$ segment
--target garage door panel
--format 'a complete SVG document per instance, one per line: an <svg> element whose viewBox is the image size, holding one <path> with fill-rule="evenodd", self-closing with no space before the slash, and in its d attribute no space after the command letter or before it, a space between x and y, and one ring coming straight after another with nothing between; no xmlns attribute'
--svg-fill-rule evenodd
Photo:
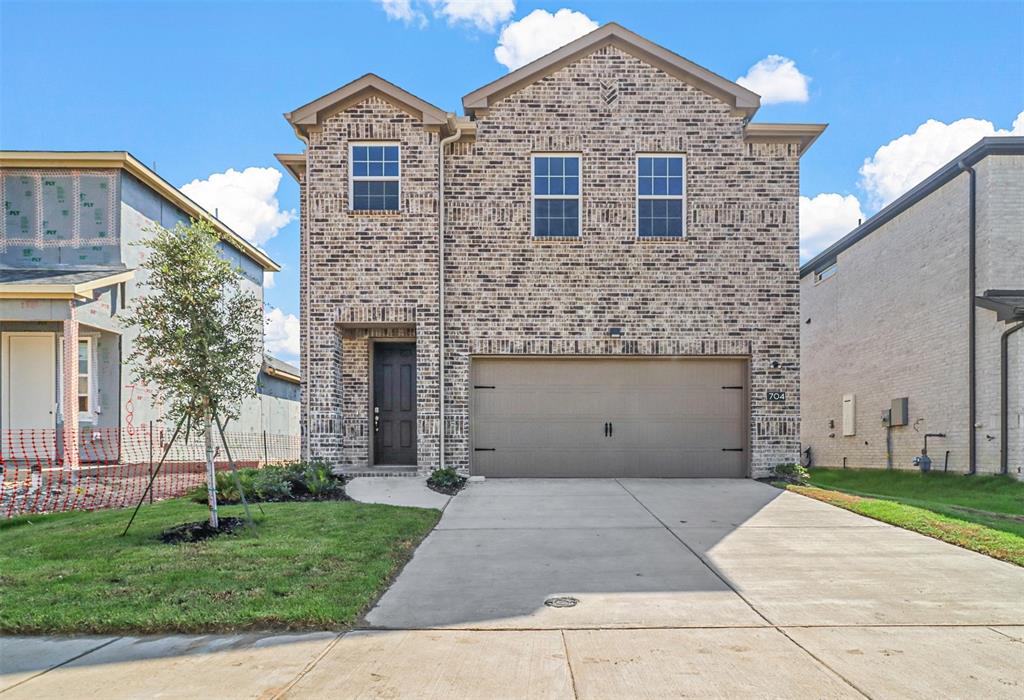
<svg viewBox="0 0 1024 700"><path fill-rule="evenodd" d="M602 425L593 421L563 420L527 421L517 419L482 422L473 435L476 447L506 450L527 448L534 449L578 449L602 447L604 438Z"/></svg>
<svg viewBox="0 0 1024 700"><path fill-rule="evenodd" d="M623 476L746 476L747 452L723 452L745 448L749 423L747 418L746 361L738 359L512 358L473 360L474 403L471 417L474 447L473 472L489 476ZM611 435L605 435L605 424L612 425Z"/></svg>
<svg viewBox="0 0 1024 700"><path fill-rule="evenodd" d="M624 476L622 468L624 456L612 453L602 449L581 450L553 449L544 452L544 471L538 471L537 449L511 448L499 455L498 451L475 452L474 473L489 477L514 478L537 478L566 476L582 470L591 478L612 478Z"/></svg>

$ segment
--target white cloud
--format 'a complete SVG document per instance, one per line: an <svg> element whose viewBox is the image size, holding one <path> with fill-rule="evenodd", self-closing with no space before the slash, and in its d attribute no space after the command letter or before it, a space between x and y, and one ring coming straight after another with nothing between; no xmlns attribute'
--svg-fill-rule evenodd
<svg viewBox="0 0 1024 700"><path fill-rule="evenodd" d="M853 229L865 218L859 200L853 195L843 195L835 193L822 193L811 198L800 195L799 202L800 232L800 258L810 258Z"/></svg>
<svg viewBox="0 0 1024 700"><path fill-rule="evenodd" d="M266 351L274 355L294 358L298 358L300 354L299 329L299 319L293 314L285 314L280 308L275 308L265 314L265 322L264 345Z"/></svg>
<svg viewBox="0 0 1024 700"><path fill-rule="evenodd" d="M460 23L470 25L481 31L493 32L499 24L509 19L515 11L515 0L429 0L435 9L435 14L445 17L449 24L455 25Z"/></svg>
<svg viewBox="0 0 1024 700"><path fill-rule="evenodd" d="M494 52L497 61L512 71L598 28L598 24L582 13L563 8L552 14L544 10L535 10L520 20L508 24L501 31L498 45Z"/></svg>
<svg viewBox="0 0 1024 700"><path fill-rule="evenodd" d="M264 271L263 288L268 289L273 288L276 284L274 276L274 272L270 271Z"/></svg>
<svg viewBox="0 0 1024 700"><path fill-rule="evenodd" d="M297 217L295 211L282 211L276 196L282 173L274 168L264 168L250 167L240 172L230 168L225 173L214 173L205 180L197 179L181 187L182 192L220 219L237 233L254 245L260 246L278 234L281 229Z"/></svg>
<svg viewBox="0 0 1024 700"><path fill-rule="evenodd" d="M1024 134L1024 112L1020 112L1014 121L1011 130L998 129L991 121L969 118L964 118L948 124L932 119L920 125L913 133L903 135L880 147L872 157L866 159L860 170L861 185L868 194L872 205L881 208L894 200L930 175L983 137L1015 135Z"/></svg>
<svg viewBox="0 0 1024 700"><path fill-rule="evenodd" d="M764 105L790 102L807 102L809 77L801 73L793 60L779 55L770 55L751 66L746 75L737 79L738 84L760 95Z"/></svg>
<svg viewBox="0 0 1024 700"><path fill-rule="evenodd" d="M421 26L425 26L426 22L426 16L421 12L413 7L412 0L377 0L388 17L390 19L402 21L407 24L417 23Z"/></svg>

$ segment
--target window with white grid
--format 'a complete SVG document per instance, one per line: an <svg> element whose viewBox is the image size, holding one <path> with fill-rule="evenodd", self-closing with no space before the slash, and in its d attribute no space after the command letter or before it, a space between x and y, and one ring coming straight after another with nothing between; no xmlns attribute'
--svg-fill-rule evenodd
<svg viewBox="0 0 1024 700"><path fill-rule="evenodd" d="M680 154L639 154L637 160L637 235L641 237L685 237L685 157Z"/></svg>
<svg viewBox="0 0 1024 700"><path fill-rule="evenodd" d="M350 144L350 209L354 211L398 211L400 199L400 147L398 143L384 142L362 142Z"/></svg>

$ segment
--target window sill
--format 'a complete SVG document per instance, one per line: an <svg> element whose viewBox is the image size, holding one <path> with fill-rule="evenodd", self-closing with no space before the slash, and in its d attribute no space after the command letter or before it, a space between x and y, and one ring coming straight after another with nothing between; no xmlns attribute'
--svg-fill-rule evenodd
<svg viewBox="0 0 1024 700"><path fill-rule="evenodd" d="M390 216L397 216L403 214L403 210L355 210L350 209L346 210L349 215L360 216L358 215L381 216L385 217Z"/></svg>
<svg viewBox="0 0 1024 700"><path fill-rule="evenodd" d="M668 241L684 241L689 239L689 236L685 235L637 235L636 238L639 241L659 241L663 242Z"/></svg>

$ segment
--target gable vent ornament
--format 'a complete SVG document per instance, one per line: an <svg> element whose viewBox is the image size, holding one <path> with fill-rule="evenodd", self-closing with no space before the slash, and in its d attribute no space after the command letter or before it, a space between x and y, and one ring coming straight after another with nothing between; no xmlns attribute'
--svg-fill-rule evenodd
<svg viewBox="0 0 1024 700"><path fill-rule="evenodd" d="M606 81L600 79L601 97L606 106L612 107L618 101L619 93L617 83L613 80Z"/></svg>

